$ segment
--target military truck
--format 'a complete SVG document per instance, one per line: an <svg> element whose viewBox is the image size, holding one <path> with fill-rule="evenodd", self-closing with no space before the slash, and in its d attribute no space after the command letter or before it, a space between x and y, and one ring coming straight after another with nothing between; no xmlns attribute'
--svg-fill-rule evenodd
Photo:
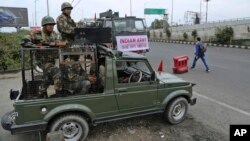
<svg viewBox="0 0 250 141"><path fill-rule="evenodd" d="M107 48L101 44L111 39L110 29L96 28L88 28L84 29L77 29L76 42L71 44L66 48L49 47L47 48L22 48L22 87L20 91L14 90L10 90L10 97L14 102L13 106L14 110L7 113L2 117L1 123L3 128L14 134L38 131L42 133L60 131L64 134L65 141L82 141L86 139L89 131L89 127L96 124L129 118L153 114L162 113L167 121L171 124L176 124L180 123L186 118L189 105L194 105L197 99L192 97L192 90L193 84L175 76L164 72L158 72L154 71L146 57L142 55L131 52L121 52ZM51 50L54 56L55 64L61 71L62 90L54 90L55 85L51 76L45 75L44 69L40 68L39 58L36 53L40 54L47 50ZM96 78L94 82L88 78L94 75ZM92 36L93 32L101 37ZM64 72L65 68L70 71ZM82 85L85 81L90 82ZM46 87L46 91L41 91ZM103 36L104 34L110 36Z"/></svg>
<svg viewBox="0 0 250 141"><path fill-rule="evenodd" d="M142 18L138 18L134 16L129 16L121 17L119 16L119 12L113 12L112 10L108 10L108 11L100 13L99 16L100 17L97 21L98 25L104 27L110 27L112 30L112 43L110 44L106 44L108 47L116 50L123 51L132 51L136 53L143 54L148 51L149 51L148 40L148 36L146 27L145 22ZM132 41L134 42L125 42L125 44L123 44L119 41L123 39ZM145 42L136 42L141 39L141 38L145 39L143 41Z"/></svg>

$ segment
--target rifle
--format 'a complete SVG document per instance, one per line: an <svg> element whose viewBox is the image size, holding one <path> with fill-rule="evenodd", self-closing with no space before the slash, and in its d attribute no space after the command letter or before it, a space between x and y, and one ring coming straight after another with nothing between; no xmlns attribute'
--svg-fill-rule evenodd
<svg viewBox="0 0 250 141"><path fill-rule="evenodd" d="M36 44L31 43L33 42L27 41L22 41L21 44L23 47L34 48L48 48L55 47L59 48L66 47L68 45L68 41L60 41L48 42Z"/></svg>

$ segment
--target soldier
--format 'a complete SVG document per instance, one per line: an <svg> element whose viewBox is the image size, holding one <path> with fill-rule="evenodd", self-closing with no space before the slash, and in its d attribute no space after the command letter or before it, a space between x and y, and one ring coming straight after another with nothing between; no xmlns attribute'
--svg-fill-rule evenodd
<svg viewBox="0 0 250 141"><path fill-rule="evenodd" d="M63 61L65 62L61 64L62 74L62 80L64 83L64 90L65 90L71 94L77 94L82 93L80 94L85 94L89 92L90 84L91 86L91 81L88 80L86 71L83 69L80 63L75 61L76 60L67 59Z"/></svg>
<svg viewBox="0 0 250 141"><path fill-rule="evenodd" d="M65 41L65 40L69 41L69 42L74 40L74 29L76 26L76 24L72 18L70 17L71 13L71 12L73 8L71 4L67 2L65 2L61 5L61 9L62 13L59 17L58 15L57 22L57 26L58 30L61 34L62 40Z"/></svg>
<svg viewBox="0 0 250 141"><path fill-rule="evenodd" d="M47 91L47 95L53 94L57 91L59 91L62 89L61 76L61 72L59 68L55 66L55 59L58 59L58 50L50 49L38 49L36 50L35 51L35 59L37 64L41 69L42 67L43 74L43 78L44 82L41 87L40 89L40 93L44 95ZM24 37L21 44L24 47L44 47L44 44L48 46L51 42L55 42L57 38L57 34L53 31L54 27L55 23L56 24L53 18L49 16L44 16L41 24L43 27L41 31L34 31ZM53 85L52 87L49 85Z"/></svg>
<svg viewBox="0 0 250 141"><path fill-rule="evenodd" d="M25 46L31 47L31 45L40 45L55 41L56 41L57 37L57 34L53 31L54 29L54 25L56 24L53 18L49 16L45 16L44 18L43 16L42 23L43 29L38 31L39 30L36 30L32 32L28 35L25 36L22 40L22 45Z"/></svg>

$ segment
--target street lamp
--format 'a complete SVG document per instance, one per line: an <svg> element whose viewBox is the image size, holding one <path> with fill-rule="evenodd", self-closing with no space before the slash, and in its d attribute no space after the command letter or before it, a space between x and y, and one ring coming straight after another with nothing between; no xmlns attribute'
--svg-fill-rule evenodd
<svg viewBox="0 0 250 141"><path fill-rule="evenodd" d="M206 7L206 22L207 24L208 11L208 2L211 0L204 0L207 2Z"/></svg>

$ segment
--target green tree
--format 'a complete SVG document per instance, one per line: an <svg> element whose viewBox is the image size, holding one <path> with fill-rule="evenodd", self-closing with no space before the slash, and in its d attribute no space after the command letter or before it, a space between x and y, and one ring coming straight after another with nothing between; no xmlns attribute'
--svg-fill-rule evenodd
<svg viewBox="0 0 250 141"><path fill-rule="evenodd" d="M217 28L215 33L216 41L221 44L230 44L230 42L233 38L234 32L232 27L223 27L221 28Z"/></svg>
<svg viewBox="0 0 250 141"><path fill-rule="evenodd" d="M168 29L166 29L166 36L169 40L171 37L171 31Z"/></svg>
<svg viewBox="0 0 250 141"><path fill-rule="evenodd" d="M156 33L153 29L153 38L156 38Z"/></svg>
<svg viewBox="0 0 250 141"><path fill-rule="evenodd" d="M151 28L154 29L164 28L163 27L163 26L165 23L167 27L168 26L168 22L167 24L165 20L161 20L155 19L151 24Z"/></svg>
<svg viewBox="0 0 250 141"><path fill-rule="evenodd" d="M20 30L20 31L13 33L0 33L0 70L7 70L20 69L21 65L21 57L20 46L20 42L24 35L25 35L30 31L24 30Z"/></svg>
<svg viewBox="0 0 250 141"><path fill-rule="evenodd" d="M183 34L184 41L185 39L185 42L188 38L188 35L185 31Z"/></svg>
<svg viewBox="0 0 250 141"><path fill-rule="evenodd" d="M193 41L195 41L195 40L198 35L197 30L193 30L191 34L193 38Z"/></svg>
<svg viewBox="0 0 250 141"><path fill-rule="evenodd" d="M160 31L159 35L161 39L163 37L163 33Z"/></svg>

